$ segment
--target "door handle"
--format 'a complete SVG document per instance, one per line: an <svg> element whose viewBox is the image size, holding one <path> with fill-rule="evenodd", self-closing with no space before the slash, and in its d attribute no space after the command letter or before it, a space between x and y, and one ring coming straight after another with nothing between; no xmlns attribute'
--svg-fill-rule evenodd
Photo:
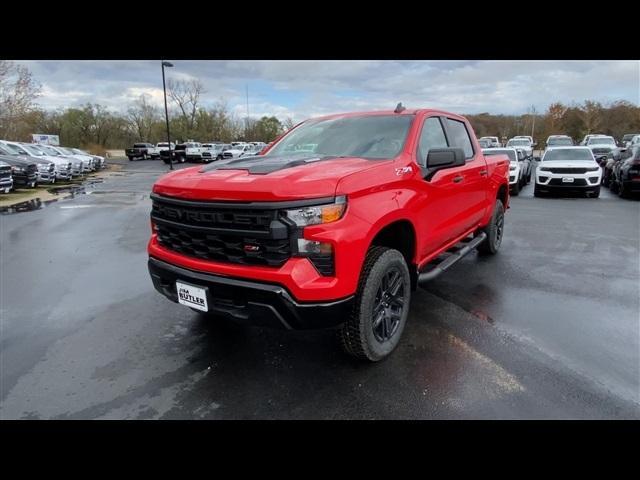
<svg viewBox="0 0 640 480"><path fill-rule="evenodd" d="M453 178L452 181L455 183L459 183L463 181L464 177L460 175Z"/></svg>
<svg viewBox="0 0 640 480"><path fill-rule="evenodd" d="M486 171L488 170L480 170L479 173L481 176L486 176L488 172Z"/></svg>

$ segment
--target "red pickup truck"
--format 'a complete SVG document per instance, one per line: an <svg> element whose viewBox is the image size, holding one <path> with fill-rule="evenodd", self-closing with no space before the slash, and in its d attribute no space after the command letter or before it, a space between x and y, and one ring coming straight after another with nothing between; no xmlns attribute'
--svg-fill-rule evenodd
<svg viewBox="0 0 640 480"><path fill-rule="evenodd" d="M164 175L153 186L148 268L155 288L168 298L202 312L227 316L244 323L294 329L336 327L345 352L368 361L380 361L396 348L408 317L411 292L420 284L437 276L474 248L491 255L499 249L503 234L504 213L509 204L509 159L505 156L484 156L469 122L459 115L430 109L410 110L398 106L397 110L342 114L308 120L291 129L258 156L220 161L212 164L183 169Z"/></svg>

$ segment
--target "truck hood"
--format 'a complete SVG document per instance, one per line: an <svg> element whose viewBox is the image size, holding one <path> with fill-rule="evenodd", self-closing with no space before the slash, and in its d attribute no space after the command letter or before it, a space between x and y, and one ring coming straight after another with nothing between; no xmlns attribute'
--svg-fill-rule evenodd
<svg viewBox="0 0 640 480"><path fill-rule="evenodd" d="M152 188L155 193L182 198L208 200L254 201L271 201L303 199L334 196L338 182L344 177L354 173L370 169L390 161L371 160L355 157L330 157L305 154L288 156L257 156L219 161L206 166L189 168L170 173L160 178Z"/></svg>

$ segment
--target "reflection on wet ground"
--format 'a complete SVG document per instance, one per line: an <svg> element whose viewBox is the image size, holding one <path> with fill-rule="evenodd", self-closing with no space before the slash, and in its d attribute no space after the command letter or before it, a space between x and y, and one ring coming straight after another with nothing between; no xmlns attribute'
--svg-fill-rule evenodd
<svg viewBox="0 0 640 480"><path fill-rule="evenodd" d="M38 198L33 199L0 208L0 214L12 214L28 212L38 210L62 199L70 199L74 198L78 195L86 194L94 185L102 183L104 179L91 179L82 184L70 184L65 186L48 188L47 192L60 198L45 200Z"/></svg>

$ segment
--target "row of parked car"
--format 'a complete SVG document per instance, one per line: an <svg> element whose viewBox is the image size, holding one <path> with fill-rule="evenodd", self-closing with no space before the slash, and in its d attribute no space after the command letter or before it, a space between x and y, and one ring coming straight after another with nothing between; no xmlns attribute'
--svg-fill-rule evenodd
<svg viewBox="0 0 640 480"><path fill-rule="evenodd" d="M580 192L592 197L599 197L601 185L608 187L623 198L640 191L640 134L627 134L618 143L613 137L601 134L590 134L585 136L579 145L575 145L572 138L566 135L552 135L547 138L545 149L540 157L533 158L533 149L536 145L531 137L520 136L509 139L503 148L497 137L484 137L479 139L485 155L499 154L508 156L511 160L509 175L511 195L517 195L522 187L531 182L532 174L535 178L534 196L538 197L561 191ZM534 161L540 162L536 169Z"/></svg>
<svg viewBox="0 0 640 480"><path fill-rule="evenodd" d="M125 151L126 155L130 161L138 159L150 159L154 160L161 159L168 164L171 158L173 162L183 163L187 161L208 163L212 161L250 156L256 155L268 145L263 142L232 142L228 144L220 142L213 142L203 143L192 141L177 144L162 142L155 145L147 143L137 143Z"/></svg>
<svg viewBox="0 0 640 480"><path fill-rule="evenodd" d="M106 162L104 157L90 154L82 149L0 140L0 191L7 193L16 188L34 188L39 184L52 184L59 180L69 181L84 174L105 168Z"/></svg>

